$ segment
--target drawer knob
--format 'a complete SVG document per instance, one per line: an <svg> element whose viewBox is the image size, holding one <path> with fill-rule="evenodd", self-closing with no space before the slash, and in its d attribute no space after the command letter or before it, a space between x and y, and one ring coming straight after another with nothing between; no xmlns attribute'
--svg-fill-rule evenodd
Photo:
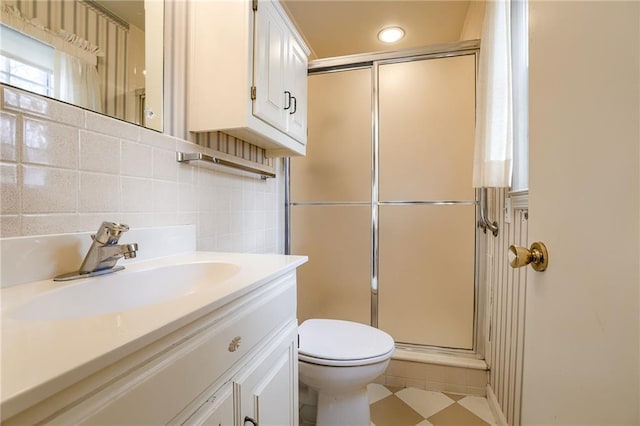
<svg viewBox="0 0 640 426"><path fill-rule="evenodd" d="M239 348L241 341L241 337L239 336L237 336L233 338L228 347L229 352L234 352Z"/></svg>
<svg viewBox="0 0 640 426"><path fill-rule="evenodd" d="M244 422L245 426L248 422L249 423L254 426L258 426L258 422L252 418L248 416L246 416L244 420Z"/></svg>

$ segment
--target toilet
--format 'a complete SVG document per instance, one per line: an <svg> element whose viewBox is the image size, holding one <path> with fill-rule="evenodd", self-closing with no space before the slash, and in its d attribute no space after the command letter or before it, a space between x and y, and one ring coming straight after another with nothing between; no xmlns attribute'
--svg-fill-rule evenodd
<svg viewBox="0 0 640 426"><path fill-rule="evenodd" d="M327 319L308 319L299 326L299 381L318 393L316 426L370 426L370 416L367 385L385 372L395 347L392 337L383 331L363 324L347 321Z"/></svg>

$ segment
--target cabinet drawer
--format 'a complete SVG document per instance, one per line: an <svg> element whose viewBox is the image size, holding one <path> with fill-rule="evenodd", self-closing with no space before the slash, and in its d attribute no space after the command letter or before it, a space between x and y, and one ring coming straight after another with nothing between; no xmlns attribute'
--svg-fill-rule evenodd
<svg viewBox="0 0 640 426"><path fill-rule="evenodd" d="M296 301L295 274L290 274L253 292L213 314L208 326L200 326L187 339L169 344L165 352L157 356L97 394L53 420L53 423L64 424L78 423L95 425L104 424L165 424L264 339L269 333L295 317Z"/></svg>

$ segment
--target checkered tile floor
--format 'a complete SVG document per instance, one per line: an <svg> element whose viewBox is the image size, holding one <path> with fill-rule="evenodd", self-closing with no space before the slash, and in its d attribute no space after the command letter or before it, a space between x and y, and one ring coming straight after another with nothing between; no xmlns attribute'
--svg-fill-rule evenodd
<svg viewBox="0 0 640 426"><path fill-rule="evenodd" d="M456 426L477 426L496 425L486 399L482 397L459 395L447 393L429 391L413 388L400 388L375 384L369 384L368 390L371 412L372 426L443 426L447 425Z"/></svg>

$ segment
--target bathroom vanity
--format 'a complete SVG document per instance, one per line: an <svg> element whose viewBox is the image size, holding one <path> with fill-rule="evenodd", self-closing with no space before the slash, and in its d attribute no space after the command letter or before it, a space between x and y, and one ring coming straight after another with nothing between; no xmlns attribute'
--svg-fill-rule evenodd
<svg viewBox="0 0 640 426"><path fill-rule="evenodd" d="M125 270L104 276L63 283L46 280L2 289L2 423L8 425L41 423L48 424L236 424L298 424L296 285L295 268L307 261L306 257L296 256L193 252L129 264Z"/></svg>

